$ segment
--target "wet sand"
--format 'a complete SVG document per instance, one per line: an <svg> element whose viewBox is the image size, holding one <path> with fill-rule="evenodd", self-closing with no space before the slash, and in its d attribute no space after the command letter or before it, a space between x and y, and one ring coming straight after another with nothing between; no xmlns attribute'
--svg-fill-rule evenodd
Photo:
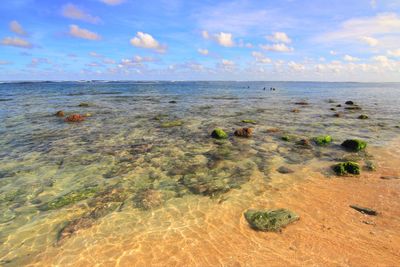
<svg viewBox="0 0 400 267"><path fill-rule="evenodd" d="M384 180L379 177L385 175L400 176L400 139L390 143L389 149L369 147L369 151L377 165L377 172L363 172L359 177L327 177L321 173L321 169L330 166L315 160L308 164L295 167L296 172L292 174L271 173L272 182L265 187L261 173L254 173L250 182L246 184L239 190L232 190L222 198L212 199L189 196L171 201L163 209L155 209L144 214L134 210L129 213L113 213L106 217L96 226L81 231L61 245L48 248L31 261L31 266L115 266L397 266L400 261L400 180ZM258 232L250 229L242 214L247 208L280 208L288 208L298 213L301 219L278 233ZM378 216L368 216L351 209L351 203L375 209L379 212Z"/></svg>

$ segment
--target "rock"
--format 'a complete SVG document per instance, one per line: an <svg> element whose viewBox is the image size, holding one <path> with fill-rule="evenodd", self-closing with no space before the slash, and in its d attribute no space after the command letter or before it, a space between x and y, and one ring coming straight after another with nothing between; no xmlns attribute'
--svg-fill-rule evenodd
<svg viewBox="0 0 400 267"><path fill-rule="evenodd" d="M348 162L340 163L333 166L332 168L337 175L342 176L348 174L360 175L360 167L358 163L349 161Z"/></svg>
<svg viewBox="0 0 400 267"><path fill-rule="evenodd" d="M57 111L55 114L55 116L60 117L64 117L65 115L64 111L60 110L61 111Z"/></svg>
<svg viewBox="0 0 400 267"><path fill-rule="evenodd" d="M343 114L341 113L336 113L332 116L339 118L343 116Z"/></svg>
<svg viewBox="0 0 400 267"><path fill-rule="evenodd" d="M156 115L153 119L159 121L163 119L163 118L167 118L169 116L166 114L160 114Z"/></svg>
<svg viewBox="0 0 400 267"><path fill-rule="evenodd" d="M311 148L311 144L309 140L305 139L302 139L298 141L297 140L296 145L300 146L304 148Z"/></svg>
<svg viewBox="0 0 400 267"><path fill-rule="evenodd" d="M270 128L265 131L268 133L275 133L280 132L280 129L278 128Z"/></svg>
<svg viewBox="0 0 400 267"><path fill-rule="evenodd" d="M359 106L354 105L356 106L345 107L346 110L360 110L363 109Z"/></svg>
<svg viewBox="0 0 400 267"><path fill-rule="evenodd" d="M362 119L368 119L369 117L368 116L363 114L364 115L361 115L357 118Z"/></svg>
<svg viewBox="0 0 400 267"><path fill-rule="evenodd" d="M378 212L374 210L369 208L363 207L356 205L350 205L350 207L364 214L375 216L379 213Z"/></svg>
<svg viewBox="0 0 400 267"><path fill-rule="evenodd" d="M90 113L86 113L82 116L87 117L92 117L92 114Z"/></svg>
<svg viewBox="0 0 400 267"><path fill-rule="evenodd" d="M212 131L211 136L212 137L218 139L224 139L228 138L228 134L226 134L223 130L219 128L216 128Z"/></svg>
<svg viewBox="0 0 400 267"><path fill-rule="evenodd" d="M183 121L179 120L175 120L173 121L167 121L162 123L161 126L163 128L169 128L174 127L181 126L185 123Z"/></svg>
<svg viewBox="0 0 400 267"><path fill-rule="evenodd" d="M252 129L254 128L250 128L244 127L246 128L240 128L236 130L235 129L234 135L240 137L244 137L248 138L252 136L254 130Z"/></svg>
<svg viewBox="0 0 400 267"><path fill-rule="evenodd" d="M176 104L178 102L174 100L170 101L169 102L169 103L174 104Z"/></svg>
<svg viewBox="0 0 400 267"><path fill-rule="evenodd" d="M89 103L87 103L83 102L78 105L80 107L89 107Z"/></svg>
<svg viewBox="0 0 400 267"><path fill-rule="evenodd" d="M341 106L343 105L340 104L336 105L336 107L343 107Z"/></svg>
<svg viewBox="0 0 400 267"><path fill-rule="evenodd" d="M249 119L245 119L241 121L244 123L255 124L256 124L258 123L254 120Z"/></svg>
<svg viewBox="0 0 400 267"><path fill-rule="evenodd" d="M326 136L319 136L314 138L313 140L316 144L320 146L325 145L326 145L332 142L332 137L328 135L324 135Z"/></svg>
<svg viewBox="0 0 400 267"><path fill-rule="evenodd" d="M291 141L292 138L288 135L284 135L280 138L284 141L288 141L287 142Z"/></svg>
<svg viewBox="0 0 400 267"><path fill-rule="evenodd" d="M298 113L301 111L298 109L292 109L291 112L294 113Z"/></svg>
<svg viewBox="0 0 400 267"><path fill-rule="evenodd" d="M400 176L382 176L379 178L386 180L395 180L400 179Z"/></svg>
<svg viewBox="0 0 400 267"><path fill-rule="evenodd" d="M282 174L286 174L293 173L295 172L291 169L284 166L282 166L278 168L277 171Z"/></svg>
<svg viewBox="0 0 400 267"><path fill-rule="evenodd" d="M330 108L331 111L336 111L336 109L334 108Z"/></svg>
<svg viewBox="0 0 400 267"><path fill-rule="evenodd" d="M85 120L85 119L82 115L78 114L73 114L69 116L65 119L65 122L81 122Z"/></svg>
<svg viewBox="0 0 400 267"><path fill-rule="evenodd" d="M305 101L301 101L293 103L296 105L301 105L306 106L304 105L309 105L309 103Z"/></svg>
<svg viewBox="0 0 400 267"><path fill-rule="evenodd" d="M345 104L348 105L354 105L354 102L352 101L346 101Z"/></svg>
<svg viewBox="0 0 400 267"><path fill-rule="evenodd" d="M299 220L299 216L295 213L289 210L285 209L277 209L273 210L249 210L244 213L244 215L247 221L253 229L261 231L278 231L289 224Z"/></svg>
<svg viewBox="0 0 400 267"><path fill-rule="evenodd" d="M367 147L367 143L364 141L356 139L347 139L349 140L345 140L341 145L342 146L349 150L357 152L366 148Z"/></svg>

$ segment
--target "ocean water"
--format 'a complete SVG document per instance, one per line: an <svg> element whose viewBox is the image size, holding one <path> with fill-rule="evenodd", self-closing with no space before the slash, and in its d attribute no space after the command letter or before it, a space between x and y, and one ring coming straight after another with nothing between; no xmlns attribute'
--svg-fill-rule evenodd
<svg viewBox="0 0 400 267"><path fill-rule="evenodd" d="M178 250L186 244L200 242L204 245L218 237L210 226L210 219L222 204L232 210L249 208L259 197L268 197L273 187L286 187L307 177L296 176L296 169L307 167L329 178L333 176L330 165L350 157L339 145L347 138L358 138L367 141L370 146L383 147L400 134L400 83L329 83L307 82L98 82L33 82L0 84L0 264L15 266L47 260L52 263L64 265L78 262L83 266L97 262L109 264L130 256L135 258L134 265L157 263L157 259L179 255ZM296 144L299 140L327 134L333 136L333 144L320 147L313 144L306 148ZM53 114L62 109L67 116L76 113L90 115L81 123L68 123ZM254 135L250 138L233 137L234 130L241 127L254 127ZM230 136L227 140L220 141L209 137L215 127L223 128ZM274 179L277 168L282 166L293 169L294 173L278 179ZM197 254L194 249L174 262L178 265L194 264L185 260ZM373 155L354 155L362 165L373 160ZM347 100L353 100L361 109L356 110L345 109ZM368 115L370 119L362 120L357 117L362 114ZM243 123L245 119L255 120L254 124ZM289 141L282 140L283 135L291 137ZM170 122L176 122L176 126L168 127ZM95 253L96 259L87 259ZM199 261L199 265L210 263Z"/></svg>

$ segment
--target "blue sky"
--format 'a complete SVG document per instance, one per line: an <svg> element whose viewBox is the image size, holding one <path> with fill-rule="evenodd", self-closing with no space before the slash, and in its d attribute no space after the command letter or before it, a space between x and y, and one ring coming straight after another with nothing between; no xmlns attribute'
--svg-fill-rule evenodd
<svg viewBox="0 0 400 267"><path fill-rule="evenodd" d="M115 80L119 79L138 80L277 80L360 81L400 81L400 0L338 0L324 1L320 0L220 1L156 0L149 1L120 0L2 0L0 7L0 80L65 80L96 79Z"/></svg>

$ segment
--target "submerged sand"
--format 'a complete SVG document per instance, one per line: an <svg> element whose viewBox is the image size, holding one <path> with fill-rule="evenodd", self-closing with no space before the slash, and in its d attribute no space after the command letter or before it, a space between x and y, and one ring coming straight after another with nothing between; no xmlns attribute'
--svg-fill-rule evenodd
<svg viewBox="0 0 400 267"><path fill-rule="evenodd" d="M400 261L400 180L385 180L380 177L385 175L400 176L400 140L396 140L385 148L368 148L377 165L377 172L364 172L358 177L327 177L321 173L321 162L313 161L307 165L297 166L295 174L286 174L272 173L272 182L267 189L262 181L262 175L255 173L250 181L239 190L233 190L222 198L216 199L188 197L174 200L161 209L155 209L150 212L113 213L102 219L98 225L81 231L61 245L50 247L32 260L30 266L241 266L397 266ZM298 213L301 219L278 233L257 232L251 229L242 215L247 208L280 208L288 208ZM351 203L375 209L380 213L377 217L365 215L350 208ZM248 197L253 199L249 204Z"/></svg>

